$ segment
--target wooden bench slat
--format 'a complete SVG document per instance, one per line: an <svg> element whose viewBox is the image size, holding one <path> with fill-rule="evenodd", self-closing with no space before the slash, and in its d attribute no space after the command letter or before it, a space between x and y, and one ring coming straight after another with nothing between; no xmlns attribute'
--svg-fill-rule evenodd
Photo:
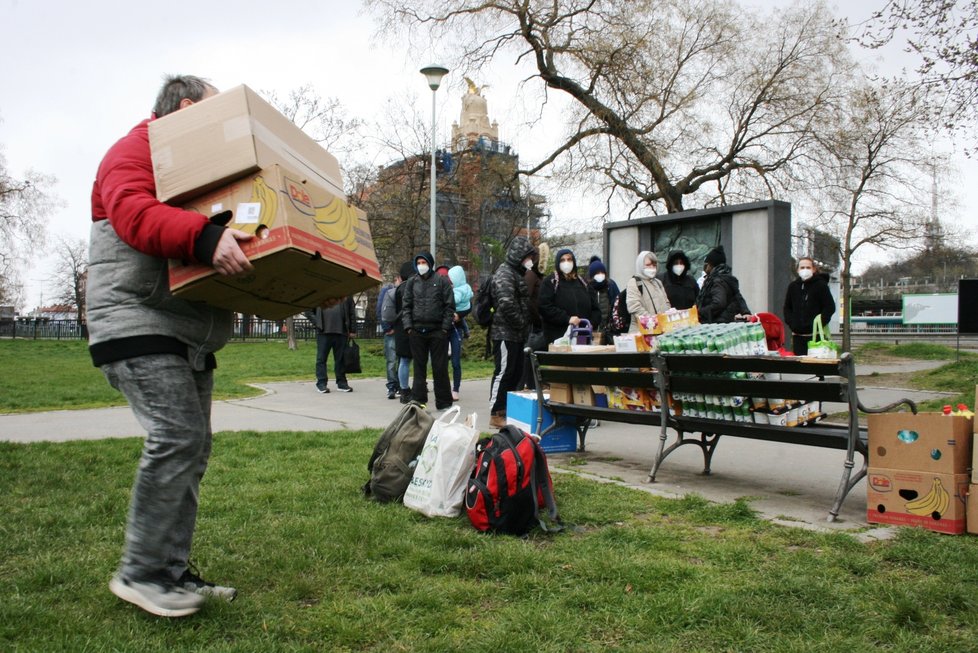
<svg viewBox="0 0 978 653"><path fill-rule="evenodd" d="M600 370L571 370L548 368L540 369L540 377L543 383L559 383L616 386L643 388L655 388L658 382L653 372L626 371L612 372Z"/></svg>
<svg viewBox="0 0 978 653"><path fill-rule="evenodd" d="M671 374L685 372L749 371L771 373L792 373L816 376L846 376L842 361L809 359L787 359L779 357L734 356L709 354L662 354L668 368Z"/></svg>
<svg viewBox="0 0 978 653"><path fill-rule="evenodd" d="M670 377L669 386L673 393L687 393L710 394L721 396L736 396L781 398L810 401L848 402L848 385L837 381L784 381L684 376L676 375Z"/></svg>
<svg viewBox="0 0 978 653"><path fill-rule="evenodd" d="M591 406L584 406L555 402L548 402L548 406L554 414L567 415L597 419L606 419L610 421L657 426L661 426L661 412L650 412L632 411Z"/></svg>

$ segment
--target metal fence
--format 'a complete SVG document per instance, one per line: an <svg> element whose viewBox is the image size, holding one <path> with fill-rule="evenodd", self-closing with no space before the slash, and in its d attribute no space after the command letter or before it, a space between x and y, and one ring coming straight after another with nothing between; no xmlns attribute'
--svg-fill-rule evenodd
<svg viewBox="0 0 978 653"><path fill-rule="evenodd" d="M0 338L75 340L86 340L88 336L86 325L70 320L52 320L40 318L0 321ZM237 315L233 322L231 341L262 341L287 340L288 335L287 321L273 321L254 317L246 318ZM295 317L292 326L296 340L315 340L316 330L305 317ZM378 338L382 336L375 319L358 320L355 332L358 339Z"/></svg>

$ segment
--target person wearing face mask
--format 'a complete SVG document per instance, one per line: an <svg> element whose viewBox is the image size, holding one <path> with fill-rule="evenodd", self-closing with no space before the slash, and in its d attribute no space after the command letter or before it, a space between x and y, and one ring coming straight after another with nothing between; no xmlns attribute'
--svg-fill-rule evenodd
<svg viewBox="0 0 978 653"><path fill-rule="evenodd" d="M789 283L783 309L784 319L792 334L792 351L798 355L808 354L808 343L812 337L813 324L816 317L820 316L823 327L827 327L835 311L835 303L828 286L828 275L819 272L814 260L808 257L803 257L798 260L797 270L798 278Z"/></svg>
<svg viewBox="0 0 978 653"><path fill-rule="evenodd" d="M543 323L545 342L550 343L564 335L569 326L578 326L582 319L588 320L593 328L600 323L602 315L596 292L585 283L577 274L577 263L572 250L564 248L558 251L555 259L557 268L552 275L541 281L539 300L539 311Z"/></svg>
<svg viewBox="0 0 978 653"><path fill-rule="evenodd" d="M676 250L669 254L664 271L659 272L659 277L662 282L671 306L677 309L688 309L695 305L697 295L699 291L699 286L691 274L691 266L690 261L684 251Z"/></svg>
<svg viewBox="0 0 978 653"><path fill-rule="evenodd" d="M732 323L738 315L748 315L750 311L739 289L739 282L727 263L725 253L721 245L709 251L705 257L704 270L706 274L696 302L699 320L702 324L711 323Z"/></svg>
<svg viewBox="0 0 978 653"><path fill-rule="evenodd" d="M527 286L529 299L528 306L530 321L530 329L523 349L529 348L534 351L547 350L547 344L544 334L542 321L539 311L539 293L541 281L544 275L540 268L540 251L535 251L527 265L525 265L524 280ZM536 389L536 382L533 374L531 361L528 354L524 354L522 379L517 383L517 389Z"/></svg>
<svg viewBox="0 0 978 653"><path fill-rule="evenodd" d="M526 237L516 236L507 248L505 260L497 269L488 282L493 300L494 314L490 330L494 363L494 370L490 386L490 427L499 429L506 425L507 394L516 388L522 377L524 356L522 349L530 330L529 293L524 276L525 272L533 267L533 256L536 250Z"/></svg>
<svg viewBox="0 0 978 653"><path fill-rule="evenodd" d="M448 332L452 325L455 313L454 292L452 283L448 277L436 273L433 268L433 256L427 252L421 252L415 259L416 275L409 280L403 297L402 323L409 338L414 367L414 375L412 389L412 400L424 404L428 402L427 369L429 357L431 361L436 409L443 410L451 408L453 401L448 372Z"/></svg>
<svg viewBox="0 0 978 653"><path fill-rule="evenodd" d="M626 285L626 298L627 308L631 318L629 333L640 333L640 316L653 316L659 313L663 313L671 307L668 297L661 281L657 278L658 270L658 260L656 254L650 251L641 251L636 259L635 266L636 274L630 278Z"/></svg>
<svg viewBox="0 0 978 653"><path fill-rule="evenodd" d="M596 294L601 314L601 318L598 324L594 325L595 330L609 336L609 322L611 315L611 310L620 292L619 288L615 282L607 276L607 268L597 255L591 257L588 268L589 286Z"/></svg>

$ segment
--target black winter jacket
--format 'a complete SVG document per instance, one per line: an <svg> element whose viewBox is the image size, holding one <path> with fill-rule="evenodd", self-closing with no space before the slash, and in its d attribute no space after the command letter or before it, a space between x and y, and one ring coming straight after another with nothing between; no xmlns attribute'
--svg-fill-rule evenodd
<svg viewBox="0 0 978 653"><path fill-rule="evenodd" d="M835 312L836 305L828 286L828 276L821 273L804 282L798 277L788 285L784 306L784 320L791 332L796 334L811 335L815 316L820 315L823 326L828 324Z"/></svg>
<svg viewBox="0 0 978 653"><path fill-rule="evenodd" d="M658 276L662 282L672 308L681 309L687 309L695 305L700 288L691 275L691 265L688 258L682 251L675 251L669 254L664 272ZM672 271L672 267L676 262L681 262L686 266L682 275L677 277Z"/></svg>
<svg viewBox="0 0 978 653"><path fill-rule="evenodd" d="M489 337L493 340L524 343L527 338L531 321L529 311L529 291L524 277L525 269L521 262L536 250L525 236L517 236L509 245L504 263L499 266L490 279L494 310L494 315Z"/></svg>
<svg viewBox="0 0 978 653"><path fill-rule="evenodd" d="M449 278L438 274L430 269L424 277L417 275L408 280L407 287L404 292L402 306L402 321L405 332L414 329L421 331L441 330L447 333L452 324L455 311L453 286Z"/></svg>
<svg viewBox="0 0 978 653"><path fill-rule="evenodd" d="M750 311L739 290L739 281L733 276L731 268L725 264L718 264L704 280L703 285L696 302L700 323L722 323L733 322L736 314L746 314Z"/></svg>
<svg viewBox="0 0 978 653"><path fill-rule="evenodd" d="M577 277L570 279L564 277L558 270L541 281L539 300L539 309L543 324L546 342L551 343L566 332L571 315L589 320L595 330L600 325L602 316L596 292Z"/></svg>

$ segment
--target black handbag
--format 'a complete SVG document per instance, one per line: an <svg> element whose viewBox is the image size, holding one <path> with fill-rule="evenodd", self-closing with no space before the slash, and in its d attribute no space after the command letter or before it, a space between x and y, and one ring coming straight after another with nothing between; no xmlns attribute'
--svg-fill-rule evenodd
<svg viewBox="0 0 978 653"><path fill-rule="evenodd" d="M344 367L346 373L361 373L360 349L358 343L354 339L350 339L343 354L344 358Z"/></svg>

